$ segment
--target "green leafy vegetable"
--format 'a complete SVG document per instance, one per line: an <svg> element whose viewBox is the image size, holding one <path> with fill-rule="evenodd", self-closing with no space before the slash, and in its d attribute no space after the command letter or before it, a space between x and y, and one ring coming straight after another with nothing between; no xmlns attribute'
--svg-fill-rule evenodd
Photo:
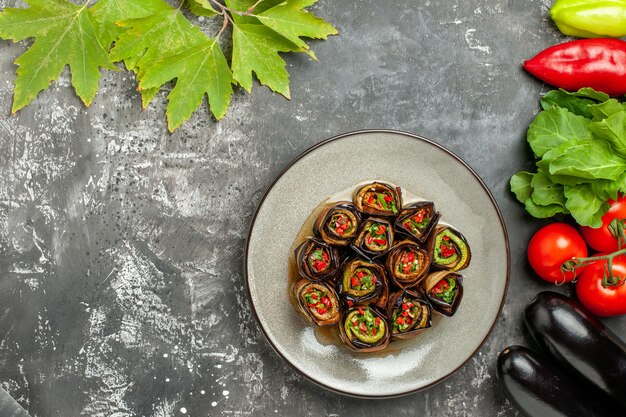
<svg viewBox="0 0 626 417"><path fill-rule="evenodd" d="M587 88L574 93L557 90L547 93L541 100L542 111L529 126L527 139L537 158L537 173L523 171L514 175L510 181L511 190L532 216L540 218L552 217L558 214L571 214L580 225L600 227L602 215L608 210L607 199L616 199L619 192L626 192L626 107L616 99L610 99L607 95Z"/></svg>
<svg viewBox="0 0 626 417"><path fill-rule="evenodd" d="M586 117L591 118L592 114L589 105L595 105L597 100L602 102L608 99L608 95L589 89L584 89L579 92L575 93L571 93L561 89L551 91L544 95L540 101L541 106L545 111L554 106L560 107L566 109L575 114ZM592 90L590 91L583 91L583 90Z"/></svg>
<svg viewBox="0 0 626 417"><path fill-rule="evenodd" d="M522 171L516 174L511 178L510 182L511 190L516 196L519 201L523 203L531 197L532 192L532 188L531 184L534 174L527 172Z"/></svg>
<svg viewBox="0 0 626 417"><path fill-rule="evenodd" d="M550 206L555 204L564 207L566 202L564 191L564 186L553 182L549 174L539 171L532 179L530 186L532 190L531 196L534 203L541 206Z"/></svg>
<svg viewBox="0 0 626 417"><path fill-rule="evenodd" d="M254 74L260 82L289 99L290 95L289 76L281 52L304 52L317 59L304 39L325 39L338 32L333 26L305 9L318 0L224 0L183 0L176 9L163 0L107 0L87 1L79 6L68 0L26 0L30 7L25 9L7 8L0 12L0 38L20 41L35 37L33 45L15 62L18 66L13 107L13 113L26 106L53 81L57 79L66 65L70 67L73 88L87 106L91 103L97 92L102 69L118 70L114 63L122 60L127 69L136 73L144 108L166 82L174 82L166 112L169 130L173 131L189 118L207 96L210 110L218 121L226 114L233 93L232 84L238 84L251 93ZM198 16L221 19L222 25L216 36L209 36L185 17L182 5ZM229 24L232 28L232 58L230 63L222 51Z"/></svg>
<svg viewBox="0 0 626 417"><path fill-rule="evenodd" d="M587 118L576 115L564 108L554 106L543 112L539 113L528 129L527 139L532 149L536 156L540 157L553 148L565 143L574 141L591 139L591 133L588 128L590 122Z"/></svg>

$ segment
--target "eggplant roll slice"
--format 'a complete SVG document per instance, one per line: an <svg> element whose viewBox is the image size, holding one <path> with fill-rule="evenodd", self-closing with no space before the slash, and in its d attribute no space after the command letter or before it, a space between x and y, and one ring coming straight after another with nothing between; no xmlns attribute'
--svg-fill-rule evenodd
<svg viewBox="0 0 626 417"><path fill-rule="evenodd" d="M357 236L351 246L357 253L366 258L372 260L386 254L390 249L394 242L394 234L392 226L390 222L384 219L378 218L370 218L362 223Z"/></svg>
<svg viewBox="0 0 626 417"><path fill-rule="evenodd" d="M390 299L388 315L390 322L392 338L407 339L415 336L432 326L431 313L431 308L428 302L420 290L407 290L400 291L392 295Z"/></svg>
<svg viewBox="0 0 626 417"><path fill-rule="evenodd" d="M361 216L356 207L350 202L340 202L332 205L327 208L319 215L314 224L313 229L316 235L327 243L332 245L345 246L349 245L356 237L361 221Z"/></svg>
<svg viewBox="0 0 626 417"><path fill-rule="evenodd" d="M337 294L330 286L323 283L315 282L311 282L306 279L300 279L294 286L293 291L301 311L311 322L319 326L327 326L337 324L340 320L340 313L339 300Z"/></svg>
<svg viewBox="0 0 626 417"><path fill-rule="evenodd" d="M471 259L471 252L469 244L463 235L453 228L446 226L438 226L430 236L428 246L432 254L432 264L435 268L453 271L458 271L464 269L469 266Z"/></svg>
<svg viewBox="0 0 626 417"><path fill-rule="evenodd" d="M422 278L426 276L431 263L429 254L423 250L414 242L409 240L405 240L395 245L389 253L387 257L386 264L388 275L394 284L401 288L411 287L417 285Z"/></svg>
<svg viewBox="0 0 626 417"><path fill-rule="evenodd" d="M312 238L307 238L307 240L297 247L295 251L295 255L299 273L303 277L315 282L328 280L337 274L341 265L340 256L337 249L318 239Z"/></svg>
<svg viewBox="0 0 626 417"><path fill-rule="evenodd" d="M375 352L383 349L388 345L390 338L390 334L386 318L376 309L372 307L364 305L357 305L347 310L342 319L340 327L340 337L347 347L354 351L361 352Z"/></svg>
<svg viewBox="0 0 626 417"><path fill-rule="evenodd" d="M375 182L366 185L360 188L355 192L354 199L355 206L363 213L381 216L394 216L398 214L402 207L401 196L401 191L399 187L395 187L384 183Z"/></svg>
<svg viewBox="0 0 626 417"><path fill-rule="evenodd" d="M422 283L427 299L434 310L446 316L450 316L454 315L462 299L463 293L462 276L458 274L448 271L440 271L429 274Z"/></svg>
<svg viewBox="0 0 626 417"><path fill-rule="evenodd" d="M388 287L384 270L381 265L358 259L354 259L345 266L339 286L339 294L351 305L369 302L379 305L385 306L388 300Z"/></svg>
<svg viewBox="0 0 626 417"><path fill-rule="evenodd" d="M434 202L423 201L408 205L401 211L395 223L396 230L403 234L410 236L422 243L424 243L436 225L441 215L435 209Z"/></svg>

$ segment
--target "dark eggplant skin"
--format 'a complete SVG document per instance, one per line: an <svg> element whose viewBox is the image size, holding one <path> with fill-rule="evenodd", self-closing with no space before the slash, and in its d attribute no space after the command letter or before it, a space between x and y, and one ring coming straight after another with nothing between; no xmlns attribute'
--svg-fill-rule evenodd
<svg viewBox="0 0 626 417"><path fill-rule="evenodd" d="M622 415L624 414L616 414L604 404L588 394L586 388L554 368L544 359L525 347L519 346L506 347L499 355L497 363L497 374L507 395L527 417L605 417Z"/></svg>
<svg viewBox="0 0 626 417"><path fill-rule="evenodd" d="M620 415L626 416L626 344L579 303L561 294L547 291L541 293L526 307L524 321L531 335L540 347L565 369L570 369L572 373L591 383L620 404L623 409Z"/></svg>

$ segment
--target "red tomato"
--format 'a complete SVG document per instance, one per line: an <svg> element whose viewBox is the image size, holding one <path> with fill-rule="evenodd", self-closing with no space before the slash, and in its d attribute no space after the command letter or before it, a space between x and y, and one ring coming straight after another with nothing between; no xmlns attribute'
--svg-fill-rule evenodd
<svg viewBox="0 0 626 417"><path fill-rule="evenodd" d="M575 257L587 257L587 248L584 241L581 236L575 228L565 223L553 223L539 229L531 239L528 246L528 259L535 272L543 279L549 282L556 284L572 281L576 276L574 272L569 272L563 275L560 268L562 263Z"/></svg>
<svg viewBox="0 0 626 417"><path fill-rule="evenodd" d="M602 282L604 277L604 272L607 265L607 260L599 260L585 267L576 284L576 290L579 301L594 314L602 317L606 317L626 314L626 285L622 282L626 277L626 255L621 255L614 258L612 268L613 273L620 281L621 285L603 286Z"/></svg>
<svg viewBox="0 0 626 417"><path fill-rule="evenodd" d="M580 230L584 239L590 247L601 252L614 252L618 250L618 243L616 239L607 228L613 219L626 219L626 196L620 196L617 201L609 200L610 207L609 211L601 218L603 223L601 227L596 229L586 226L581 226Z"/></svg>

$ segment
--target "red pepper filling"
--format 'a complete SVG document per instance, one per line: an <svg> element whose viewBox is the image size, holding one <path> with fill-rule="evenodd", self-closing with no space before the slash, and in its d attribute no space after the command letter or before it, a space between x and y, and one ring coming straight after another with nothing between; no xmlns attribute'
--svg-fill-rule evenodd
<svg viewBox="0 0 626 417"><path fill-rule="evenodd" d="M335 234L339 236L343 236L347 233L351 232L353 230L353 226L352 222L348 216L339 212L338 214L334 214L331 218L329 222L329 227Z"/></svg>
<svg viewBox="0 0 626 417"><path fill-rule="evenodd" d="M419 260L417 256L416 257L416 252L412 250L408 250L403 253L400 258L400 261L397 266L398 272L401 272L405 274L409 274L417 271L419 267Z"/></svg>
<svg viewBox="0 0 626 417"><path fill-rule="evenodd" d="M408 300L402 303L401 308L394 310L392 318L392 322L394 333L401 333L407 331L411 326L415 318L415 311L413 311L415 304Z"/></svg>
<svg viewBox="0 0 626 417"><path fill-rule="evenodd" d="M394 213L394 214L398 212L394 198L390 193L386 192L367 192L364 196L363 200L366 205L380 211L390 211Z"/></svg>
<svg viewBox="0 0 626 417"><path fill-rule="evenodd" d="M387 237L387 229L384 225L377 223L373 223L368 229L368 233L365 239L367 247L372 247L375 249L379 249L384 250L388 244Z"/></svg>
<svg viewBox="0 0 626 417"><path fill-rule="evenodd" d="M368 309L364 310L359 307L358 314L353 316L351 322L353 330L357 330L361 335L366 336L372 336L377 334L381 327L381 321L380 317L376 316Z"/></svg>
<svg viewBox="0 0 626 417"><path fill-rule="evenodd" d="M455 297L458 290L456 279L452 276L447 276L449 277L445 277L436 284L431 291L432 295L446 303L451 304Z"/></svg>
<svg viewBox="0 0 626 417"><path fill-rule="evenodd" d="M319 273L323 272L328 269L330 264L328 251L323 248L315 248L309 257L309 263L311 267L315 273Z"/></svg>
<svg viewBox="0 0 626 417"><path fill-rule="evenodd" d="M404 220L402 224L406 229L411 231L414 234L420 234L426 227L429 223L430 217L427 216L426 209L421 209L412 216Z"/></svg>
<svg viewBox="0 0 626 417"><path fill-rule="evenodd" d="M445 279L441 279L435 286L431 291L434 295L442 293L449 289L450 287L449 283Z"/></svg>
<svg viewBox="0 0 626 417"><path fill-rule="evenodd" d="M326 293L316 288L310 288L303 296L305 302L308 307L311 311L317 312L317 314L322 315L326 314L331 307L332 303L330 299Z"/></svg>
<svg viewBox="0 0 626 417"><path fill-rule="evenodd" d="M368 290L374 288L377 282L376 276L369 270L365 268L358 268L354 274L351 278L350 283L351 288L357 291Z"/></svg>
<svg viewBox="0 0 626 417"><path fill-rule="evenodd" d="M441 256L444 258L447 258L452 256L456 254L456 250L453 242L452 242L448 236L444 236L442 239L440 247Z"/></svg>

